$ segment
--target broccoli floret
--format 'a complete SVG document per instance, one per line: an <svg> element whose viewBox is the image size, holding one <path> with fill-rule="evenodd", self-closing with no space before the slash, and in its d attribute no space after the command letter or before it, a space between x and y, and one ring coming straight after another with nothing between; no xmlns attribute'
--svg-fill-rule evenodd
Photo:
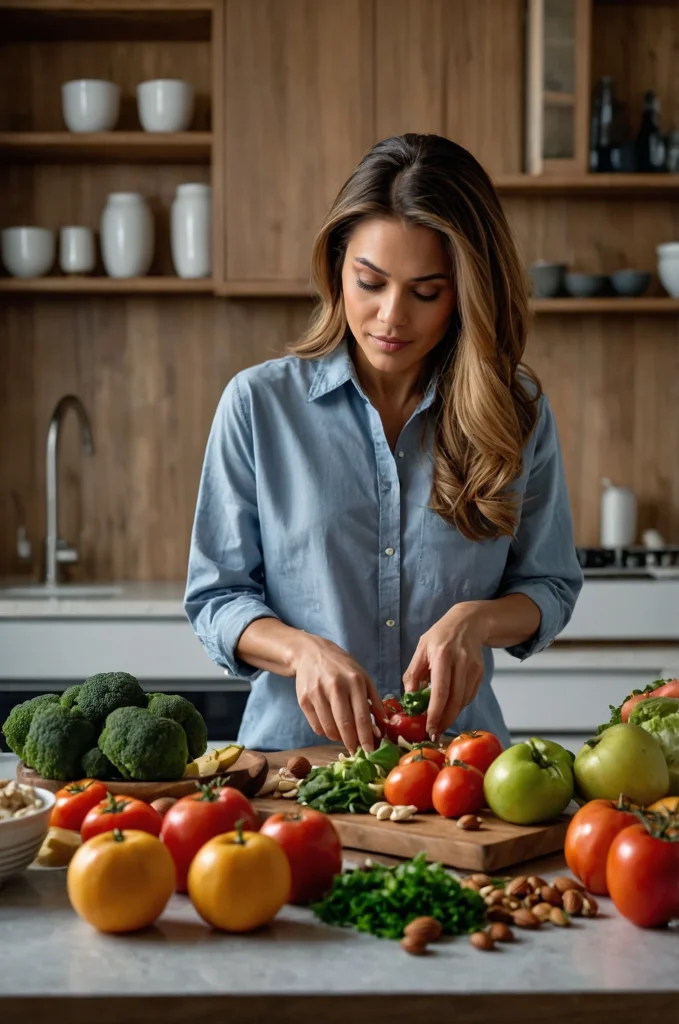
<svg viewBox="0 0 679 1024"><path fill-rule="evenodd" d="M26 763L44 778L59 780L73 780L80 776L82 755L94 744L96 737L96 731L90 722L75 710L67 710L57 703L48 705L38 710L32 720L24 748Z"/></svg>
<svg viewBox="0 0 679 1024"><path fill-rule="evenodd" d="M171 719L153 716L148 710L137 707L127 706L116 709L107 717L105 726L99 738L98 744L100 749L126 780L147 781L172 781L182 777L188 758L187 737L181 725Z"/></svg>
<svg viewBox="0 0 679 1024"><path fill-rule="evenodd" d="M83 682L76 696L74 706L100 730L108 715L116 709L128 706L146 707L147 698L138 681L135 677L125 672L106 672L93 675Z"/></svg>
<svg viewBox="0 0 679 1024"><path fill-rule="evenodd" d="M114 766L98 747L94 747L86 752L83 756L81 762L82 773L84 778L92 778L102 780L113 780L121 778L120 774Z"/></svg>
<svg viewBox="0 0 679 1024"><path fill-rule="evenodd" d="M161 693L154 693L149 695L148 702L148 711L155 716L169 718L179 723L184 729L187 740L189 760L192 760L202 755L207 750L207 728L203 717L190 701L179 695L169 695Z"/></svg>
<svg viewBox="0 0 679 1024"><path fill-rule="evenodd" d="M9 747L20 759L25 760L24 753L24 747L33 717L38 710L45 706L59 702L59 694L49 694L39 695L14 706L2 727L5 738Z"/></svg>
<svg viewBox="0 0 679 1024"><path fill-rule="evenodd" d="M69 710L74 706L77 695L81 687L81 684L74 684L66 689L61 696L60 701L61 706Z"/></svg>

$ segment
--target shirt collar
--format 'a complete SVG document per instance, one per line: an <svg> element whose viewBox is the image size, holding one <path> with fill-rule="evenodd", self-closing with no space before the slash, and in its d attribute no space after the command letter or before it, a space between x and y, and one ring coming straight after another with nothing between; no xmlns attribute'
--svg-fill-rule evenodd
<svg viewBox="0 0 679 1024"><path fill-rule="evenodd" d="M354 364L350 356L346 340L342 340L331 353L318 359L318 366L308 392L308 402L312 402L339 388L351 380L364 401L369 401L358 380ZM432 378L422 399L417 408L416 413L421 412L430 407L435 397L438 378L438 372Z"/></svg>

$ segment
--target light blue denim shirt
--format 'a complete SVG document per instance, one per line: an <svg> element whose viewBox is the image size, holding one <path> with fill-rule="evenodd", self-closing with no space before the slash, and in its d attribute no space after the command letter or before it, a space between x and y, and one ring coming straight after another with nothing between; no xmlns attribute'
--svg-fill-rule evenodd
<svg viewBox="0 0 679 1024"><path fill-rule="evenodd" d="M218 407L207 445L192 536L185 605L190 622L211 658L234 675L253 682L238 740L250 748L264 750L292 748L321 743L298 706L294 680L258 670L240 661L234 652L243 629L259 617L277 617L289 626L328 638L350 653L368 672L382 695L401 692L401 679L421 636L457 602L520 593L528 595L541 610L541 626L530 642L509 649L520 659L549 645L568 622L583 580L576 557L569 504L555 422L546 398L541 397L538 423L524 450L524 472L515 487L525 500L516 537L476 542L468 540L428 508L432 480L431 427L422 435L423 414L435 398L433 382L390 451L379 415L360 386L345 342L328 357L310 361L287 356L244 370L229 381ZM485 675L476 698L459 716L454 729L489 728L506 745L510 740L492 685L493 653L484 647Z"/></svg>

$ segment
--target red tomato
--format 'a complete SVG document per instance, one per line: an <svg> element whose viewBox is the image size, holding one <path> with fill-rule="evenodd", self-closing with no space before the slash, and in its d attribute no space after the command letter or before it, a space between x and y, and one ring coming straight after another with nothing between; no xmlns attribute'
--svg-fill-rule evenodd
<svg viewBox="0 0 679 1024"><path fill-rule="evenodd" d="M141 800L125 795L118 796L108 793L106 798L90 809L82 822L81 835L84 843L93 836L115 829L144 831L157 837L160 833L162 818L156 810Z"/></svg>
<svg viewBox="0 0 679 1024"><path fill-rule="evenodd" d="M390 772L385 781L384 797L386 801L394 806L399 805L414 805L420 813L433 809L432 791L434 783L439 773L439 769L433 761L421 757L405 765L399 764Z"/></svg>
<svg viewBox="0 0 679 1024"><path fill-rule="evenodd" d="M484 775L478 768L455 759L450 765L443 768L434 782L432 794L433 804L437 812L443 816L449 818L475 813L484 805Z"/></svg>
<svg viewBox="0 0 679 1024"><path fill-rule="evenodd" d="M103 782L92 779L83 779L78 781L69 783L56 793L56 801L50 816L50 826L79 831L89 810L105 798L107 794L107 789Z"/></svg>
<svg viewBox="0 0 679 1024"><path fill-rule="evenodd" d="M607 895L606 874L606 861L609 849L614 838L623 830L636 823L638 819L629 809L631 805L627 802L617 803L604 799L595 799L587 803L576 812L569 824L565 840L565 857L568 867L574 876L579 879L590 892L597 895Z"/></svg>
<svg viewBox="0 0 679 1024"><path fill-rule="evenodd" d="M206 842L214 837L234 830L238 821L243 821L242 830L254 832L259 830L260 824L252 805L241 792L233 788L212 783L201 787L199 791L178 800L167 812L162 820L161 839L167 846L174 860L177 874L177 892L187 892L187 875L191 862L198 851Z"/></svg>
<svg viewBox="0 0 679 1024"><path fill-rule="evenodd" d="M641 702L652 696L656 696L655 692L651 693L633 695L625 701L621 708L621 720L623 723L627 723L630 715L636 706Z"/></svg>
<svg viewBox="0 0 679 1024"><path fill-rule="evenodd" d="M445 765L446 755L442 750L433 747L416 745L413 750L403 756L400 760L401 765L410 763L421 756L433 762L441 769Z"/></svg>
<svg viewBox="0 0 679 1024"><path fill-rule="evenodd" d="M397 743L400 736L410 743L421 743L427 739L427 733L426 726L427 714L409 715L404 712L398 712L388 716L386 723L386 735L392 742Z"/></svg>
<svg viewBox="0 0 679 1024"><path fill-rule="evenodd" d="M649 696L652 697L664 697L679 698L679 679L674 679L667 682L667 683L653 691Z"/></svg>
<svg viewBox="0 0 679 1024"><path fill-rule="evenodd" d="M660 838L650 832L646 824L638 821L619 833L612 842L607 858L606 875L609 894L617 910L626 918L641 927L658 927L679 916L679 836Z"/></svg>
<svg viewBox="0 0 679 1024"><path fill-rule="evenodd" d="M458 760L473 766L484 774L490 765L504 749L500 741L493 733L483 730L473 730L471 731L463 732L451 742L446 752L446 760L450 762Z"/></svg>
<svg viewBox="0 0 679 1024"><path fill-rule="evenodd" d="M383 701L383 707L388 716L392 714L402 712L403 708L397 698L391 697L393 698L388 698Z"/></svg>
<svg viewBox="0 0 679 1024"><path fill-rule="evenodd" d="M301 807L290 813L281 813L270 816L261 826L260 833L269 836L281 846L289 860L292 874L292 886L289 903L306 904L322 898L331 887L334 876L342 872L342 844L329 816L309 808Z"/></svg>

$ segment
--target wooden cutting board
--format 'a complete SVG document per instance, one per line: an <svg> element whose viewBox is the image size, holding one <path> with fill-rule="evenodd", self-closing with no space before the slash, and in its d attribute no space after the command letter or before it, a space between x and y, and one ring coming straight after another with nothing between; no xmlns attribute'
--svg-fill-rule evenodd
<svg viewBox="0 0 679 1024"><path fill-rule="evenodd" d="M545 825L521 826L506 823L486 810L480 813L484 824L478 832L466 832L457 828L455 821L432 814L417 815L408 822L400 823L378 820L370 815L336 814L331 816L345 847L403 858L411 858L423 850L427 858L455 868L492 873L518 863L562 850L570 817L564 815ZM336 759L341 747L327 745L298 750L267 754L270 769L275 772L293 755L303 755L314 765L322 765ZM296 806L294 802L266 797L256 799L254 803L260 816L264 818Z"/></svg>
<svg viewBox="0 0 679 1024"><path fill-rule="evenodd" d="M244 750L236 762L220 776L215 775L202 778L200 783L206 783L218 778L228 779L228 785L241 791L245 795L251 798L260 789L267 775L268 769L267 757L259 752ZM149 803L161 797L170 797L179 798L195 792L197 779L192 777L178 780L165 782L105 782L108 791L116 795L128 795ZM41 778L37 773L20 761L15 774L18 782L46 789L55 793L64 786L65 782Z"/></svg>

